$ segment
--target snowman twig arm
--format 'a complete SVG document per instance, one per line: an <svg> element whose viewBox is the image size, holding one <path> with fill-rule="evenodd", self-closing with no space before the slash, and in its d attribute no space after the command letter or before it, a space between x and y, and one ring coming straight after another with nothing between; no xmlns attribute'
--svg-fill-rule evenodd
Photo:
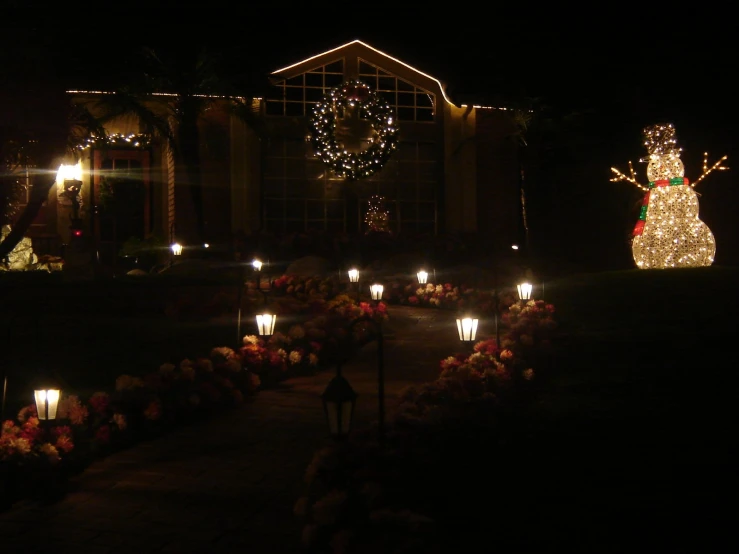
<svg viewBox="0 0 739 554"><path fill-rule="evenodd" d="M715 170L725 170L729 168L721 165L727 158L727 156L724 156L718 160L715 164L708 169L708 155L706 152L704 155L703 170L703 174L690 185L694 187L708 175Z"/></svg>
<svg viewBox="0 0 739 554"><path fill-rule="evenodd" d="M622 173L617 169L612 167L611 170L616 176L610 179L611 181L615 182L624 180L629 182L635 185L641 189L645 191L649 190L648 188L642 185L634 178L626 175Z"/></svg>

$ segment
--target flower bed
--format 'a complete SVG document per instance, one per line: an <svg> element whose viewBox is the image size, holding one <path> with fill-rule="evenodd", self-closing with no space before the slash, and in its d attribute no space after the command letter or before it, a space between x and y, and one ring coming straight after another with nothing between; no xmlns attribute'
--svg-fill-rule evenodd
<svg viewBox="0 0 739 554"><path fill-rule="evenodd" d="M493 339L477 342L472 353L454 355L441 360L439 377L431 382L409 388L401 395L399 406L387 425L385 445L379 444L373 430L354 431L344 442L317 452L306 472L306 493L295 504L295 513L303 522L303 542L308 552L425 552L472 551L464 548L482 539L475 529L485 529L501 546L508 532L514 541L521 541L519 520L526 517L513 507L526 484L520 481L528 467L529 428L537 398L539 369L531 363L547 358L556 327L553 306L541 301L529 301L526 305L512 304L502 316L509 326L499 345Z"/></svg>
<svg viewBox="0 0 739 554"><path fill-rule="evenodd" d="M266 340L253 335L246 335L241 346L235 349L224 346L213 348L207 356L182 360L177 364L165 363L155 370L139 375L126 374L118 376L113 390L96 392L87 398L64 390L56 421L40 422L34 405L23 407L15 419L3 422L0 437L0 507L9 505L23 496L48 498L60 492L67 477L85 467L95 458L167 432L173 427L205 417L215 411L233 408L253 398L261 388L268 387L292 376L316 372L321 366L331 363L342 347L356 346L369 338L367 327L356 326L352 337L344 331L349 322L363 315L378 320L388 319L385 303L356 302L346 295L325 296L319 287L301 296L276 293L269 302L281 319L288 320L287 332L277 332ZM255 312L265 299L252 287L245 296L245 306Z"/></svg>

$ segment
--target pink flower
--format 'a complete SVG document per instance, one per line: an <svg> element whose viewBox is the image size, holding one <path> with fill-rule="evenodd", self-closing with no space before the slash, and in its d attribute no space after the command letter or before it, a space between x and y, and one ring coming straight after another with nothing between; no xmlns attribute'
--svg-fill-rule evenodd
<svg viewBox="0 0 739 554"><path fill-rule="evenodd" d="M100 415L104 415L106 412L110 402L110 398L107 392L96 392L90 398L89 402L94 412Z"/></svg>
<svg viewBox="0 0 739 554"><path fill-rule="evenodd" d="M61 435L56 439L55 443L55 447L60 451L65 453L69 453L74 447L73 441L69 436L65 435Z"/></svg>
<svg viewBox="0 0 739 554"><path fill-rule="evenodd" d="M97 430L95 434L94 439L95 440L102 443L109 443L110 441L111 431L110 426L106 425L101 425Z"/></svg>
<svg viewBox="0 0 739 554"><path fill-rule="evenodd" d="M148 419L154 421L160 419L162 414L161 405L158 400L152 400L142 414Z"/></svg>

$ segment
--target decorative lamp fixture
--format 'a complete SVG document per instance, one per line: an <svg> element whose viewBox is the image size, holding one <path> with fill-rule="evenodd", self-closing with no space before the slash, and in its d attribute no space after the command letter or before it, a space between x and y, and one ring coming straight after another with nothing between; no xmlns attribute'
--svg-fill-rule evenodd
<svg viewBox="0 0 739 554"><path fill-rule="evenodd" d="M425 270L421 269L417 274L417 276L419 284L427 284L428 274Z"/></svg>
<svg viewBox="0 0 739 554"><path fill-rule="evenodd" d="M58 405L61 394L59 389L53 388L42 388L34 390L34 394L38 417L39 420L52 420L56 419Z"/></svg>
<svg viewBox="0 0 739 554"><path fill-rule="evenodd" d="M456 319L460 341L465 342L471 342L475 340L479 320L476 318L465 317Z"/></svg>
<svg viewBox="0 0 739 554"><path fill-rule="evenodd" d="M337 440L342 440L347 437L351 429L352 419L357 397L357 393L352 388L348 381L341 375L341 371L339 366L336 376L330 381L322 395L322 400L327 420L330 435Z"/></svg>
<svg viewBox="0 0 739 554"><path fill-rule="evenodd" d="M170 247L173 254L173 255L178 256L182 254L183 246L175 241Z"/></svg>
<svg viewBox="0 0 739 554"><path fill-rule="evenodd" d="M519 250L519 246L516 244L512 244L511 246L512 250Z"/></svg>
<svg viewBox="0 0 739 554"><path fill-rule="evenodd" d="M254 270L258 272L261 271L263 264L263 262L257 259L255 259L252 261L252 265L254 269Z"/></svg>
<svg viewBox="0 0 739 554"><path fill-rule="evenodd" d="M348 271L348 275L349 279L350 282L355 283L359 281L359 272L357 269L353 268Z"/></svg>
<svg viewBox="0 0 739 554"><path fill-rule="evenodd" d="M380 284L374 284L370 286L370 291L372 300L378 301L382 299L383 289L384 291L384 286Z"/></svg>
<svg viewBox="0 0 739 554"><path fill-rule="evenodd" d="M525 282L517 285L517 287L519 298L523 303L531 299L532 292L533 286L529 283Z"/></svg>
<svg viewBox="0 0 739 554"><path fill-rule="evenodd" d="M255 316L256 318L259 336L270 336L274 334L274 330L276 321L276 315L270 314L260 314Z"/></svg>

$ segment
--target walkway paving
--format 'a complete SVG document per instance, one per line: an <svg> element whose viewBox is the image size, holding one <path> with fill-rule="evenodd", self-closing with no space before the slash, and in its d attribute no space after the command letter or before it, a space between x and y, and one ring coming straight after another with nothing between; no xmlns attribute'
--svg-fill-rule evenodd
<svg viewBox="0 0 739 554"><path fill-rule="evenodd" d="M261 391L254 402L234 411L172 432L163 438L148 442L98 461L70 482L70 492L59 502L49 505L23 501L0 515L0 551L4 554L37 552L114 553L181 553L236 552L289 554L301 552L299 522L293 514L293 505L303 491L303 475L316 450L329 443L320 397L333 373L325 372L315 376L292 379L279 389ZM386 400L390 410L400 391L406 386L431 380L438 374L439 360L461 349L452 313L406 307L390 307L390 320L385 327ZM359 394L355 420L358 426L370 425L377 420L377 350L375 342L366 345L356 360L344 367L344 374Z"/></svg>

